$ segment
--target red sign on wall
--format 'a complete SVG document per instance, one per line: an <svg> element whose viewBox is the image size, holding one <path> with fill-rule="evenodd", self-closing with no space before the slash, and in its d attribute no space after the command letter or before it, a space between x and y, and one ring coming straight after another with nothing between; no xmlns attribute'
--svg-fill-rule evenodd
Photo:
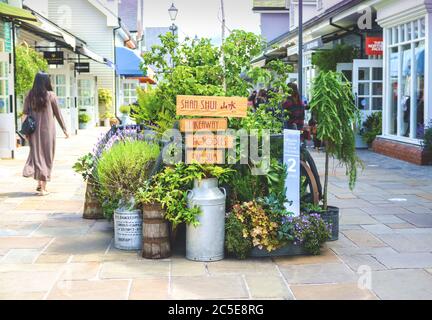
<svg viewBox="0 0 432 320"><path fill-rule="evenodd" d="M383 38L381 37L366 37L366 55L372 56L380 55L378 56L383 55Z"/></svg>

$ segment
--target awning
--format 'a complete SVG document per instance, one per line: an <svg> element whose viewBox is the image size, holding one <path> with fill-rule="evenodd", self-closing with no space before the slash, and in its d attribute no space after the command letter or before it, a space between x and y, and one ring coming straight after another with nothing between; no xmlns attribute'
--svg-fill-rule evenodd
<svg viewBox="0 0 432 320"><path fill-rule="evenodd" d="M106 60L102 57L97 54L88 48L86 47L78 47L77 50L78 53L87 57L95 61L96 62L103 64L106 64Z"/></svg>
<svg viewBox="0 0 432 320"><path fill-rule="evenodd" d="M126 77L141 77L147 73L142 70L141 67L143 60L136 52L128 48L124 47L116 47L116 71L118 75Z"/></svg>
<svg viewBox="0 0 432 320"><path fill-rule="evenodd" d="M37 21L37 18L30 12L21 8L12 6L4 3L0 1L0 16L6 17L12 19L16 19L26 21Z"/></svg>

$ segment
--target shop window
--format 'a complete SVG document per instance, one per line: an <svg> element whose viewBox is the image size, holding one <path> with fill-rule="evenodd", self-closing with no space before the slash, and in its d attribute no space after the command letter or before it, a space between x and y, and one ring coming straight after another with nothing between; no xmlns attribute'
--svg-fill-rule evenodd
<svg viewBox="0 0 432 320"><path fill-rule="evenodd" d="M123 83L123 105L130 105L136 102L137 100L137 94L136 90L138 85L137 82L127 82Z"/></svg>
<svg viewBox="0 0 432 320"><path fill-rule="evenodd" d="M424 91L425 55L425 19L419 19L399 26L394 27L387 32L389 37L387 45L388 51L388 76L390 84L388 91L389 96L387 110L388 125L387 134L413 139L421 137L424 126ZM373 95L383 89L377 86L373 86ZM372 104L372 109L381 102L377 99L373 99ZM373 77L378 76L374 74Z"/></svg>

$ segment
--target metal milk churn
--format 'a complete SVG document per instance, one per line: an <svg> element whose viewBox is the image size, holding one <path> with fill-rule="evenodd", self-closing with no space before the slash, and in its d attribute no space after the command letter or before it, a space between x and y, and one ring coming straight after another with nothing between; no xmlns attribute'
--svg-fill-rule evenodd
<svg viewBox="0 0 432 320"><path fill-rule="evenodd" d="M200 224L196 227L188 224L186 234L186 258L190 260L208 262L222 260L224 256L225 226L226 192L224 188L218 188L218 179L206 179L199 181L195 181L194 189L189 192L188 201L189 208L196 206L200 208L202 213L198 218Z"/></svg>

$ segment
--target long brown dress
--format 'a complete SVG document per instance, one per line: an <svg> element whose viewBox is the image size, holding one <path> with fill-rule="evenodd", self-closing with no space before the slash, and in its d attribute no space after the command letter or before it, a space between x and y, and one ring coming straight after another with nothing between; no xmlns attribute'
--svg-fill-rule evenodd
<svg viewBox="0 0 432 320"><path fill-rule="evenodd" d="M38 112L34 111L34 106L32 109L28 98L25 99L24 108L24 114L28 115L31 113L32 117L36 120L36 131L29 137L30 145L30 153L26 164L23 171L23 177L34 177L35 180L42 181L50 181L55 153L56 139L56 130L54 117L56 118L65 133L67 130L63 117L57 103L57 98L53 92L48 92L47 106Z"/></svg>

